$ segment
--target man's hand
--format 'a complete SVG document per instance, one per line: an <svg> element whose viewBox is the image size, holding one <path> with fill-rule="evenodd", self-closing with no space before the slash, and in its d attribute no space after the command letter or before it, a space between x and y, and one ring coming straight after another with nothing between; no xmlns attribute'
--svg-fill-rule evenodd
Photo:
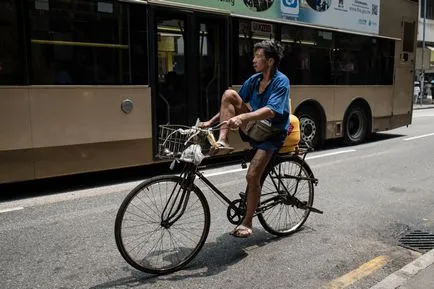
<svg viewBox="0 0 434 289"><path fill-rule="evenodd" d="M240 115L238 115L233 117L228 120L228 125L231 129L235 129L241 126L243 122L242 117L241 119Z"/></svg>
<svg viewBox="0 0 434 289"><path fill-rule="evenodd" d="M199 128L209 128L212 124L210 120L209 121L203 122L201 122L198 124Z"/></svg>

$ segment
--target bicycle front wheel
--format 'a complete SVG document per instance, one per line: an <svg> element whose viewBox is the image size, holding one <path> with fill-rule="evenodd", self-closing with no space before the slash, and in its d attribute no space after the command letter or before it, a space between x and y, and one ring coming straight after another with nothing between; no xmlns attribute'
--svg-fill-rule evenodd
<svg viewBox="0 0 434 289"><path fill-rule="evenodd" d="M290 156L282 158L278 158L265 179L262 187L261 200L262 211L258 216L259 221L266 231L272 234L282 236L289 235L300 229L307 219L310 213L310 209L312 206L314 197L313 174L311 170L307 164L297 156Z"/></svg>
<svg viewBox="0 0 434 289"><path fill-rule="evenodd" d="M208 204L203 194L198 187L194 186L191 191L187 191L183 184L183 179L175 176L160 176L148 180L140 184L129 193L118 210L115 223L115 237L117 246L123 258L132 266L141 271L153 274L168 274L180 269L193 259L204 245L210 226L210 213Z"/></svg>

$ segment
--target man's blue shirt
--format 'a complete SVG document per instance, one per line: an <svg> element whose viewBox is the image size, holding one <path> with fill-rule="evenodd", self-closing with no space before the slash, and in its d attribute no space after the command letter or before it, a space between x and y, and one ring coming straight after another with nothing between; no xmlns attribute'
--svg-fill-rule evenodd
<svg viewBox="0 0 434 289"><path fill-rule="evenodd" d="M245 81L239 92L239 94L245 103L249 102L253 112L263 107L267 107L274 111L275 115L270 121L271 121L273 127L282 129L281 135L262 143L257 143L250 141L253 146L260 149L269 150L278 150L285 140L289 126L289 117L290 113L289 109L290 89L289 79L282 73L277 70L263 93L259 93L259 85L263 77L262 73L255 74Z"/></svg>
<svg viewBox="0 0 434 289"><path fill-rule="evenodd" d="M276 71L270 83L262 94L259 93L259 84L262 79L262 73L255 74L245 81L239 92L239 94L245 103L249 102L253 112L263 107L267 107L274 111L275 117L271 119L272 126L287 131L289 127L289 110L290 86L289 79L283 73Z"/></svg>

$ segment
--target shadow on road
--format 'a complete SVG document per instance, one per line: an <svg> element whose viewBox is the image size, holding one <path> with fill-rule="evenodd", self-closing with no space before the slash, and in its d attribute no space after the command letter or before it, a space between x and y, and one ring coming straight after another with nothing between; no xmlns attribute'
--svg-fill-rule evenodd
<svg viewBox="0 0 434 289"><path fill-rule="evenodd" d="M236 264L240 261L248 256L250 251L255 250L256 248L265 246L271 243L280 241L282 238L271 235L262 230L254 230L252 237L245 239L241 239L235 238L226 233L218 237L216 242L207 242L193 261L180 271L167 275L158 276L144 273L136 270L131 267L125 267L125 271L129 272L131 276L118 279L94 286L89 289L99 289L114 288L118 286L125 287L137 287L146 284L154 284L166 282L174 282L194 278L202 278L216 275L227 270L231 266ZM310 227L305 227L298 233L313 231Z"/></svg>

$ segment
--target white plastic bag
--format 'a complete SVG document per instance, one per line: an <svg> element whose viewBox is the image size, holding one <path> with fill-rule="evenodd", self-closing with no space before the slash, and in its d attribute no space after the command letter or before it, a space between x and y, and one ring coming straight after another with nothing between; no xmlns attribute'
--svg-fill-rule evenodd
<svg viewBox="0 0 434 289"><path fill-rule="evenodd" d="M181 155L180 160L185 162L194 163L195 165L199 165L201 163L205 156L202 153L200 145L196 144L193 144L183 151Z"/></svg>

